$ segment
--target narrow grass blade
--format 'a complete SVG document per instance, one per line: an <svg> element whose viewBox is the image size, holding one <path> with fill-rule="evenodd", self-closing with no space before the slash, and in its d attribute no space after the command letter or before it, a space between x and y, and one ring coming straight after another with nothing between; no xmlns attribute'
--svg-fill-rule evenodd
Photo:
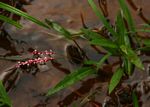
<svg viewBox="0 0 150 107"><path fill-rule="evenodd" d="M124 54L127 59L137 67L143 70L144 70L144 67L140 59L137 55L132 49L127 47L123 45L121 45L120 48L121 50Z"/></svg>
<svg viewBox="0 0 150 107"><path fill-rule="evenodd" d="M133 90L132 94L132 98L134 107L139 107L139 104L137 96L135 92Z"/></svg>
<svg viewBox="0 0 150 107"><path fill-rule="evenodd" d="M101 46L105 49L111 53L115 55L118 54L117 48L118 50L118 48L116 44L110 40L105 38L99 34L90 30L91 29L81 29L84 34L84 37L89 40L89 42L93 45L97 45Z"/></svg>
<svg viewBox="0 0 150 107"><path fill-rule="evenodd" d="M109 40L105 39L93 39L90 43L93 45L98 45L104 47L117 49L117 45L113 42Z"/></svg>
<svg viewBox="0 0 150 107"><path fill-rule="evenodd" d="M133 71L133 64L126 58L123 59L124 65L124 70L128 73L126 74L131 75Z"/></svg>
<svg viewBox="0 0 150 107"><path fill-rule="evenodd" d="M97 71L105 61L106 60L111 56L111 53L109 53L105 55L100 59L101 60L97 62Z"/></svg>
<svg viewBox="0 0 150 107"><path fill-rule="evenodd" d="M83 29L85 28L81 29L84 34L84 37L88 39L92 45L98 45L112 48L116 48L115 42L114 44L111 40L106 39L99 34L90 30L91 29Z"/></svg>
<svg viewBox="0 0 150 107"><path fill-rule="evenodd" d="M97 63L97 61L89 60L84 61L84 64L87 65L96 65Z"/></svg>
<svg viewBox="0 0 150 107"><path fill-rule="evenodd" d="M95 39L91 41L90 40L90 44L100 46L104 48L106 50L113 55L119 55L120 53L118 51L118 47L115 43L110 40L104 39Z"/></svg>
<svg viewBox="0 0 150 107"><path fill-rule="evenodd" d="M135 31L139 32L143 32L150 33L150 29L138 29Z"/></svg>
<svg viewBox="0 0 150 107"><path fill-rule="evenodd" d="M103 15L101 11L98 9L93 0L88 0L89 3L95 13L103 23L108 30L114 37L118 35L117 34L110 24L107 20Z"/></svg>
<svg viewBox="0 0 150 107"><path fill-rule="evenodd" d="M150 52L150 47L149 46L146 46L136 49L139 50L143 52Z"/></svg>
<svg viewBox="0 0 150 107"><path fill-rule="evenodd" d="M103 37L99 34L95 32L91 31L93 30L82 28L81 31L85 34L83 36L90 41L94 39L104 39L104 37Z"/></svg>
<svg viewBox="0 0 150 107"><path fill-rule="evenodd" d="M130 12L128 7L125 1L126 0L118 0L119 3L124 15L125 15L125 17L128 23L128 26L130 30L130 32L135 33L136 32L135 27L135 25Z"/></svg>
<svg viewBox="0 0 150 107"><path fill-rule="evenodd" d="M110 95L112 91L113 91L120 81L123 75L123 69L122 68L118 68L114 74L113 75L110 82L109 87L109 93Z"/></svg>
<svg viewBox="0 0 150 107"><path fill-rule="evenodd" d="M111 56L111 53L108 53L102 57L99 61L88 60L83 63L86 65L94 65L98 68L95 69L98 70L105 61L106 60Z"/></svg>
<svg viewBox="0 0 150 107"><path fill-rule="evenodd" d="M10 24L20 29L22 28L22 25L19 23L5 16L1 15L0 16L0 20Z"/></svg>
<svg viewBox="0 0 150 107"><path fill-rule="evenodd" d="M144 46L145 45L148 47L150 47L150 39L146 39L142 42L144 42Z"/></svg>
<svg viewBox="0 0 150 107"><path fill-rule="evenodd" d="M49 26L60 34L64 36L65 38L70 39L72 38L72 36L70 32L68 31L63 27L57 23L53 21L47 20L49 19L45 19L45 21Z"/></svg>
<svg viewBox="0 0 150 107"><path fill-rule="evenodd" d="M72 73L67 76L55 86L55 87L48 90L47 96L49 96L67 87L69 87L69 86L74 84L80 80L83 79L88 76L92 74L96 73L93 68L87 67L83 67L85 68L81 68L77 70L72 72Z"/></svg>
<svg viewBox="0 0 150 107"><path fill-rule="evenodd" d="M150 28L150 25L148 24L139 24L145 28Z"/></svg>
<svg viewBox="0 0 150 107"><path fill-rule="evenodd" d="M119 45L123 45L130 46L129 38L128 37L127 32L124 21L123 17L120 11L119 12L117 16L116 25L116 27L118 35L118 39L117 37L116 41Z"/></svg>
<svg viewBox="0 0 150 107"><path fill-rule="evenodd" d="M0 8L4 9L12 13L16 14L25 18L43 27L48 28L49 28L46 24L33 17L22 11L16 8L2 2L0 2Z"/></svg>
<svg viewBox="0 0 150 107"><path fill-rule="evenodd" d="M1 79L0 81L0 104L4 105L8 107L12 107L12 103L6 92L6 91L3 85Z"/></svg>

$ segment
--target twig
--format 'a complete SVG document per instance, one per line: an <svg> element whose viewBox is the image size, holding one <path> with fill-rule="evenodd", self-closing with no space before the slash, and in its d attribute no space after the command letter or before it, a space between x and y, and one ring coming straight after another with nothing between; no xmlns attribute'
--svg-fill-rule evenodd
<svg viewBox="0 0 150 107"><path fill-rule="evenodd" d="M132 0L127 0L128 4L131 6L134 11L137 11L137 13L139 16L145 23L150 24L150 22L144 15L142 11L142 8L138 8Z"/></svg>
<svg viewBox="0 0 150 107"><path fill-rule="evenodd" d="M85 58L88 60L89 60L88 56L86 54L78 44L75 39L74 41L73 39L73 41L80 50L81 51L84 56L85 54Z"/></svg>

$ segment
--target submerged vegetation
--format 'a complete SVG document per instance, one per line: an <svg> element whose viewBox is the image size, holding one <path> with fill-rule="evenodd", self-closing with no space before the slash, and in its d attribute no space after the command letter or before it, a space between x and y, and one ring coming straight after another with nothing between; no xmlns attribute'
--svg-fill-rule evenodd
<svg viewBox="0 0 150 107"><path fill-rule="evenodd" d="M91 75L96 76L102 75L102 67L108 63L108 59L112 57L117 57L119 63L115 67L108 86L108 95L113 95L117 93L119 87L121 87L122 82L128 79L134 73L135 69L139 69L142 72L147 71L141 58L143 54L144 55L148 55L146 54L150 52L150 38L144 38L137 33L142 32L150 32L149 28L150 28L149 22L146 19L144 20L145 24L142 24L142 28L137 29L134 21L130 11L125 0L118 0L119 5L120 9L116 15L115 24L111 24L108 19L106 9L99 9L93 0L87 0L92 9L98 17L103 24L103 27L95 29L91 29L84 26L78 33L74 33L66 29L56 22L45 18L45 22L42 22L22 11L16 8L1 2L0 3L0 8L8 11L14 14L16 14L29 20L44 28L48 29L52 29L61 35L66 39L70 41L74 42L76 50L73 54L77 53L81 56L79 57L72 55L68 57L73 60L72 61L76 63L82 63L81 67L73 71L66 76L54 87L49 89L46 93L46 97L50 98L49 97L57 92L74 84L81 80L82 80ZM28 57L30 58L20 59L22 58L17 56L13 57L0 57L3 59L20 61L24 62L16 68L16 67L12 68L13 72L22 72L21 68L25 69L33 68L27 65L30 61L34 62L34 59L38 58L42 58L39 53L35 55ZM92 60L88 57L84 51L79 45L77 41L80 37L90 44L92 48L96 50L98 54L102 55L104 57L100 57L98 61ZM0 84L0 106L6 104L11 107L11 102L7 95L1 81ZM8 23L19 28L24 27L20 23L4 15L0 15L0 20ZM136 89L133 86L130 91L133 103L134 107L139 107L138 97ZM54 53L49 52L49 59L41 59L43 64L49 61L56 61L50 55ZM37 67L38 62L33 64L34 67ZM127 0L131 5L133 1ZM83 25L85 25L84 23L83 21ZM23 63L27 62L27 64ZM48 57L43 57L46 58Z"/></svg>

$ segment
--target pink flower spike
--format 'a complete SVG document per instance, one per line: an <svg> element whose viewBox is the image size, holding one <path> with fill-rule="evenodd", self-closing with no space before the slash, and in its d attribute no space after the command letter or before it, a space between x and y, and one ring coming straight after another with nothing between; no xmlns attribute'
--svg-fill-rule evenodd
<svg viewBox="0 0 150 107"><path fill-rule="evenodd" d="M40 52L36 50L35 50L30 54L37 55L48 55L43 58L39 57L34 59L30 59L25 61L20 62L22 61L18 61L18 62L15 67L18 68L22 66L26 66L25 65L29 66L33 64L38 64L45 63L49 61L54 59L55 58L51 57L52 54L55 54L52 50L48 51L46 50L42 52ZM48 56L49 54L50 56Z"/></svg>

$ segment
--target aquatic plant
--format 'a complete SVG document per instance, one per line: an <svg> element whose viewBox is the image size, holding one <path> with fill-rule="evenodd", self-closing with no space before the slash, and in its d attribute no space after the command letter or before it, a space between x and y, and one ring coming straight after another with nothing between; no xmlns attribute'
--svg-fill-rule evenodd
<svg viewBox="0 0 150 107"><path fill-rule="evenodd" d="M109 89L109 95L113 91L120 81L123 76L128 76L132 74L134 70L132 70L134 66L144 71L144 67L133 46L130 41L135 41L136 48L141 48L141 42L138 42L141 40L137 35L136 29L132 18L129 10L124 0L118 0L119 4L120 4L121 8L117 16L116 25L113 25L115 26L117 30L114 29L114 28L107 20L103 14L96 6L93 0L88 0L89 3L96 14L103 23L105 28L106 28L111 35L111 37L110 38L109 35L104 35L109 37L108 38L102 36L102 35L98 33L101 32L101 29L95 32L92 30L84 28L82 28L80 33L78 36L83 38L83 37L87 40L88 40L91 45L100 46L107 50L107 54L97 62L94 62L90 60L85 61L85 63L89 62L93 62L87 65L92 66L87 69L88 70L93 69L92 71L86 74L87 76L92 74L90 73L96 74L97 70L100 70L97 68L100 68L104 61L108 59L111 56L116 56L121 57L122 62L121 66L117 69L112 78L110 82ZM75 71L67 76L59 83L53 88L49 90L47 96L48 96L55 93L55 92L64 88L72 84L77 82L72 80L74 80L74 79L72 75L74 74L77 76L74 76L80 80L84 78L77 74L79 74L82 72L86 72L81 70L84 68L78 69L80 70ZM71 33L67 33L70 32L66 30L55 22L46 19L47 24L52 28L61 34L63 34L65 38L71 40L75 40ZM126 28L124 20L126 20L129 27L129 28L130 29Z"/></svg>
<svg viewBox="0 0 150 107"><path fill-rule="evenodd" d="M20 68L22 66L27 66L25 65L30 66L38 64L43 64L49 61L54 60L54 59L51 55L55 54L54 53L51 49L50 51L45 50L44 52L40 52L36 50L34 50L31 54L35 55L33 56L37 55L38 57L33 59L29 59L25 61L20 61L16 64L16 68ZM43 55L47 55L48 56L40 57Z"/></svg>
<svg viewBox="0 0 150 107"><path fill-rule="evenodd" d="M73 33L62 26L56 22L45 18L45 22L42 22L24 12L21 11L15 8L0 2L0 8L4 9L11 12L21 16L43 27L48 29L52 29L61 35L66 39L70 41L73 41L82 54L82 55L86 56L84 61L83 62L83 66L74 71L69 74L53 88L49 89L46 95L48 97L53 94L54 94L59 91L72 85L85 78L88 76L95 75L99 75L100 69L110 57L115 56L119 58L119 63L113 74L108 87L108 94L111 94L115 92L117 87L122 80L124 80L123 77L128 78L133 74L135 67L137 67L141 71L145 70L145 69L142 62L140 57L142 53L149 52L150 50L150 39L144 39L138 35L138 32L150 32L150 30L145 30L144 28L140 29L137 29L129 9L127 5L125 0L118 0L119 6L120 4L120 9L117 14L115 23L113 26L107 19L107 11L106 11L102 9L100 11L96 5L93 0L88 0L89 3L91 7L102 23L105 26L100 29L90 29L84 26L78 33ZM99 58L99 61L96 61L90 60L86 54L78 44L76 40L78 38L82 38L89 42L89 43L99 54L103 53L97 47L101 47L107 52L103 54L103 57ZM53 58L48 58L32 59L18 63L16 67L21 67L19 66L25 65L36 64L46 62L50 60L53 60ZM0 20L4 21L13 25L21 29L21 25L13 20L1 15ZM133 102L135 107L139 106L138 105L138 100L135 92L133 90L132 94ZM33 54L38 55L44 54L48 55L54 54L51 52L40 52L34 51ZM147 20L143 20L148 23L144 24L142 24L148 28L150 27L150 26ZM132 3L128 0L128 2Z"/></svg>

